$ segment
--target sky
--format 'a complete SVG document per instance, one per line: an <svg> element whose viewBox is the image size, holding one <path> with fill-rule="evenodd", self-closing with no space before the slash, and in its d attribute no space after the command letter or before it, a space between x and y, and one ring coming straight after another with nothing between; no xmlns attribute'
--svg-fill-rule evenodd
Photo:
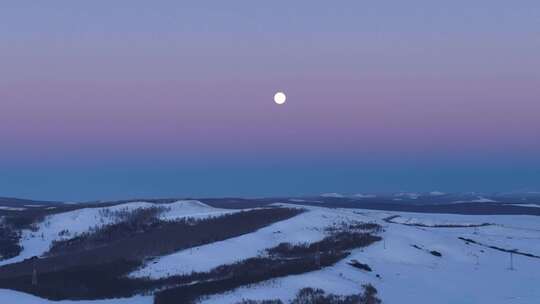
<svg viewBox="0 0 540 304"><path fill-rule="evenodd" d="M501 191L540 190L540 2L536 1L346 1L86 1L20 1L0 2L0 195L53 200L87 200L156 197L187 197L308 195L329 192L358 193L404 191ZM272 99L276 91L287 93L287 103L277 106Z"/></svg>

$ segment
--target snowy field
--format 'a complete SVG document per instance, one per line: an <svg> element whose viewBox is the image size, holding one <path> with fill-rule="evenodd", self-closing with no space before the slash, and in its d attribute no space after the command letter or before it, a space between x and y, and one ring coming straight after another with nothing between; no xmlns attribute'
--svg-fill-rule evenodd
<svg viewBox="0 0 540 304"><path fill-rule="evenodd" d="M540 298L540 259L516 254L505 252L487 247L491 246L540 256L540 217L524 215L461 215L395 212L354 209L330 209L322 207L301 207L308 210L299 215L244 235L158 257L132 273L130 277L149 277L154 279L194 272L205 272L221 265L229 264L265 254L265 250L283 242L298 243L319 241L329 234L326 228L346 223L361 222L379 223L385 230L379 233L383 240L365 248L354 250L350 256L334 265L317 271L274 279L205 298L201 303L235 303L244 299L262 300L279 298L286 303L301 289L307 287L320 288L329 293L345 295L361 293L361 284L371 283L378 291L383 303L397 304L406 303L437 303L536 304ZM22 254L1 264L12 263L34 255L43 254L63 229L69 228L72 236L89 230L93 226L113 223L115 218L102 218L98 208L79 210L53 215L40 224L36 232L24 231L22 244L25 248ZM238 211L214 208L197 201L181 201L161 206L170 207L159 216L167 221L185 217L196 217L200 218L225 214ZM0 303L48 304L53 302L12 291L0 290ZM55 303L107 304L138 303L152 303L152 297L140 297L129 299L73 302L65 301ZM150 203L138 202L109 207L114 210L132 210L154 206ZM374 272L362 271L347 264L352 258L369 265ZM441 225L476 225L484 223L491 225L478 227L423 227ZM458 238L470 239L486 246L470 243ZM277 204L286 207L299 208L298 205ZM384 220L390 217L395 217L391 223ZM434 251L440 253L440 257L430 253ZM423 226L410 226L417 223Z"/></svg>
<svg viewBox="0 0 540 304"><path fill-rule="evenodd" d="M156 204L145 202L133 202L107 207L78 209L73 211L52 215L47 217L40 223L35 231L29 230L23 230L20 244L23 248L22 252L17 256L6 260L0 261L0 266L13 263L19 262L34 256L40 256L47 252L54 241L68 239L102 226L113 224L119 221L118 217L114 215L114 212L132 212L138 209L156 207L164 207L166 210L159 215L160 219L165 220L173 220L190 217L198 219L239 212L235 210L214 208L195 200L186 200L167 204Z"/></svg>
<svg viewBox="0 0 540 304"><path fill-rule="evenodd" d="M131 274L130 277L147 277L155 279L176 275L187 274L194 272L205 272L221 265L234 263L264 254L265 249L272 248L283 242L294 243L310 243L319 241L328 235L324 228L343 222L349 222L359 216L347 212L328 212L328 208L306 207L308 211L290 219L282 221L261 229L253 233L249 233L241 236L185 250L156 259L141 269ZM278 204L282 206L298 209L297 205Z"/></svg>
<svg viewBox="0 0 540 304"><path fill-rule="evenodd" d="M360 216L356 219L377 221L385 227L384 240L366 248L354 251L350 257L333 266L318 271L276 279L252 286L239 288L231 292L210 297L202 302L206 304L215 303L234 303L243 299L252 299L259 300L277 298L286 301L292 299L298 290L307 287L320 288L329 293L344 294L359 293L361 284L371 283L377 288L383 303L484 303L495 304L520 303L535 304L540 298L540 259L513 255L513 270L510 269L510 254L466 243L457 237L470 238L488 244L527 252L540 253L540 219L534 216L477 216L383 212L357 210L361 215L355 214L354 210L347 210L327 210L329 218L333 214ZM392 215L400 215L405 218L414 218L425 223L476 223L490 222L496 225L474 228L428 228L384 223L381 219ZM373 273L362 271L349 266L346 261L356 259L371 266ZM431 249L441 253L443 257L437 257L430 254ZM426 250L416 249L413 244Z"/></svg>
<svg viewBox="0 0 540 304"><path fill-rule="evenodd" d="M138 296L126 299L113 299L107 300L85 301L52 301L44 299L39 298L31 295L10 290L0 289L0 303L4 304L153 304L153 296Z"/></svg>
<svg viewBox="0 0 540 304"><path fill-rule="evenodd" d="M11 211L22 211L26 210L26 208L14 207L0 206L0 210Z"/></svg>

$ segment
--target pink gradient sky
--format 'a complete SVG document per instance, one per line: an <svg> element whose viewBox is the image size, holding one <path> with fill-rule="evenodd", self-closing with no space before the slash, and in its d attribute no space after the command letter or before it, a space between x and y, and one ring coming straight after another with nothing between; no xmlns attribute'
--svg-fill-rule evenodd
<svg viewBox="0 0 540 304"><path fill-rule="evenodd" d="M138 163L158 163L178 168L196 163L213 164L217 167L243 163L249 172L265 181L264 164L279 162L290 164L295 175L294 163L310 162L347 167L364 163L377 164L387 169L405 157L421 170L429 170L434 161L444 168L463 161L469 165L480 159L493 159L492 166L511 167L517 159L528 170L537 171L540 148L540 40L539 35L540 5L533 0L510 5L503 1L481 1L484 6L463 1L436 5L422 0L416 6L350 2L335 4L277 2L260 6L242 1L226 6L221 4L168 2L152 5L134 0L129 7L118 4L76 4L65 2L49 5L22 3L1 9L0 16L7 26L2 27L0 66L0 165L9 168L0 191L15 195L38 196L17 172L29 166L87 168L99 162L120 163L128 161L135 171ZM276 107L271 98L277 89L287 92L288 104ZM111 193L93 189L87 197L132 195L130 191ZM511 185L529 187L540 184L534 175ZM327 177L298 192L318 192L318 186L335 177ZM405 181L394 183L405 188L423 188L421 182L408 186ZM63 197L61 189L43 195ZM462 176L481 168L463 169ZM36 172L53 180L59 176ZM169 189L163 193L192 193ZM373 188L384 189L383 184L373 184ZM365 180L359 171L355 177ZM352 183L346 190L354 191Z"/></svg>

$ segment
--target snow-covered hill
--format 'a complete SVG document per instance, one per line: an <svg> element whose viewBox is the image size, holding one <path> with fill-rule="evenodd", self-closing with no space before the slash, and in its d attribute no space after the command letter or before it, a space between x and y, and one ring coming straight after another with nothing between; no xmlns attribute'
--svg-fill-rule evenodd
<svg viewBox="0 0 540 304"><path fill-rule="evenodd" d="M536 285L540 280L540 259L513 254L513 270L510 269L510 254L489 248L467 243L457 237L469 238L504 248L517 249L522 252L540 253L540 220L533 216L475 216L432 214L390 213L384 212L364 212L360 215L350 210L327 210L330 217L336 214L373 220L385 225L384 240L364 249L355 250L347 260L321 270L272 280L252 286L239 288L231 292L210 297L201 303L234 303L243 299L253 299L258 300L279 298L286 301L292 299L298 290L307 287L320 288L330 293L341 294L358 294L360 284L371 283L378 289L383 303L397 304L402 303L523 303L534 304L540 297L540 288ZM462 223L493 222L497 225L473 228L428 228L384 223L381 219L397 214L405 218L411 217L426 223L443 222ZM361 271L346 264L352 258L367 264L374 269L372 273ZM441 257L433 256L430 251L441 252Z"/></svg>
<svg viewBox="0 0 540 304"><path fill-rule="evenodd" d="M308 211L290 219L276 223L252 233L218 242L192 248L153 260L142 268L131 274L131 277L148 277L156 279L174 275L188 274L192 272L205 272L221 265L231 264L237 262L263 254L266 249L274 247L283 242L294 243L310 243L319 241L329 234L324 229L343 222L349 222L358 217L348 212L328 212L328 208L306 207ZM297 208L298 206L279 204L279 206Z"/></svg>
<svg viewBox="0 0 540 304"><path fill-rule="evenodd" d="M302 208L305 212L242 235L190 248L152 259L127 276L131 278L163 279L173 276L209 272L218 267L267 255L266 250L285 242L293 244L319 242L337 227L359 223L376 223L384 229L376 233L384 239L367 247L352 250L351 255L331 266L302 274L285 276L238 288L204 298L200 303L236 303L244 299L262 300L279 299L287 303L303 288L320 288L329 293L343 295L358 294L363 284L372 284L378 291L383 303L484 303L495 304L520 303L534 304L540 297L540 217L525 215L464 215L397 212L354 209L326 208L322 205L308 206L275 203L271 207ZM93 227L112 224L119 220L114 211L131 212L138 209L160 206L165 208L159 215L160 220L170 221L187 217L205 218L234 213L240 210L214 208L198 201L180 201L169 204L156 204L145 202L135 202L100 208L88 208L52 215L39 224L36 231L24 231L21 243L25 248L20 255L0 263L7 264L45 253L54 240L66 239L88 231ZM52 302L12 291L0 290L0 303L47 304ZM130 298L132 299L76 302L87 304L152 303L151 296ZM372 267L372 273L348 265L353 259ZM62 301L71 304L75 302Z"/></svg>
<svg viewBox="0 0 540 304"><path fill-rule="evenodd" d="M108 207L92 208L85 208L49 216L39 223L35 229L23 230L20 245L24 248L18 256L8 259L0 261L0 266L13 263L19 262L34 256L40 256L49 250L54 241L69 239L96 228L116 223L122 219L117 215L132 212L138 209L142 209L154 207L161 207L165 210L159 214L159 218L163 220L174 220L187 217L199 219L233 213L238 211L234 210L214 208L201 202L193 200L185 200L167 204L155 204L147 202L133 202L116 205Z"/></svg>

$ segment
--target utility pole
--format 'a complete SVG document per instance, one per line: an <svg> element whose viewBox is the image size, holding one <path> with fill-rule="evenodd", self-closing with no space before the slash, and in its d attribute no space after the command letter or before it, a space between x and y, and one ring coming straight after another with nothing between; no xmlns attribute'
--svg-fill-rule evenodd
<svg viewBox="0 0 540 304"><path fill-rule="evenodd" d="M510 270L514 270L513 261L513 252L510 252Z"/></svg>
<svg viewBox="0 0 540 304"><path fill-rule="evenodd" d="M320 250L319 245L317 242L315 257L315 262L318 270L319 269L321 268L320 254Z"/></svg>
<svg viewBox="0 0 540 304"><path fill-rule="evenodd" d="M32 278L32 284L33 286L37 286L38 283L37 278L37 272L35 268L33 269Z"/></svg>
<svg viewBox="0 0 540 304"><path fill-rule="evenodd" d="M477 267L480 263L479 262L479 255L474 253L472 253L472 256L475 257L475 264Z"/></svg>
<svg viewBox="0 0 540 304"><path fill-rule="evenodd" d="M38 282L37 274L36 263L34 259L33 264L32 281L32 285L35 286L37 286Z"/></svg>

